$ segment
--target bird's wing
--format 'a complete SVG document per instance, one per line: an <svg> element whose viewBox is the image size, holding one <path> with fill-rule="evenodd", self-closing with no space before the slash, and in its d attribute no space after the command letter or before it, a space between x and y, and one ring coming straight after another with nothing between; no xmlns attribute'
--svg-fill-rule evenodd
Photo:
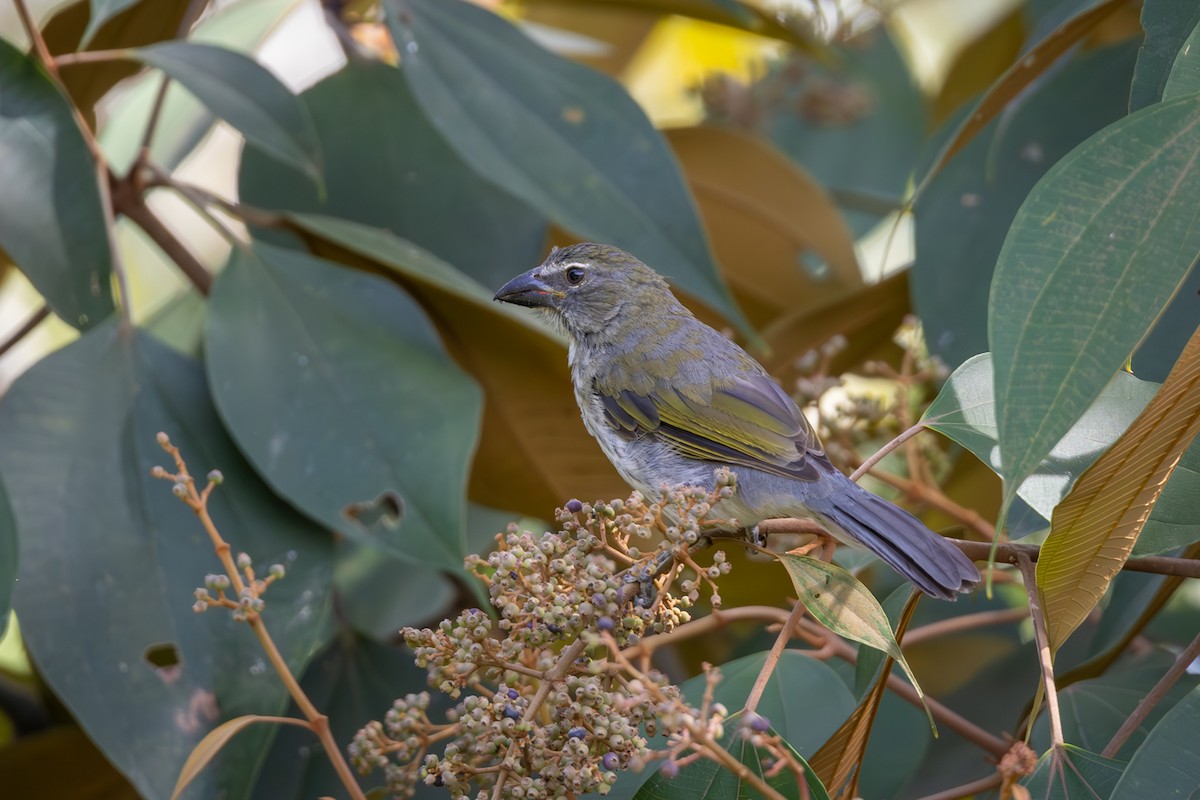
<svg viewBox="0 0 1200 800"><path fill-rule="evenodd" d="M824 462L823 450L815 433L793 400L769 376L749 373L714 384L710 397L702 398L661 383L647 394L616 387L598 379L594 385L608 422L619 434L630 440L648 436L658 437L683 456L723 464L744 466L794 479L810 481L820 478L819 464Z"/></svg>

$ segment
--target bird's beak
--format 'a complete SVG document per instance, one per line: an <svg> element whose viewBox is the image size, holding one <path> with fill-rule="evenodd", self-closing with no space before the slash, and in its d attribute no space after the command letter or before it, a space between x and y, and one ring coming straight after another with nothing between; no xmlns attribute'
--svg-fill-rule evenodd
<svg viewBox="0 0 1200 800"><path fill-rule="evenodd" d="M502 286L494 296L495 300L526 307L552 307L555 300L562 297L563 293L553 289L542 281L537 275L535 269L517 276Z"/></svg>

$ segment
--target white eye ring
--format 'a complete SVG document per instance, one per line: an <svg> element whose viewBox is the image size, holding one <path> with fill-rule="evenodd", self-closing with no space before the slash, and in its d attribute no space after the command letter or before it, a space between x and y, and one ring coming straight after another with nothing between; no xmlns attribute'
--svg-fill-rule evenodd
<svg viewBox="0 0 1200 800"><path fill-rule="evenodd" d="M582 283L586 276L586 270L583 264L576 263L571 263L564 267L563 273L568 284L573 285L578 285Z"/></svg>

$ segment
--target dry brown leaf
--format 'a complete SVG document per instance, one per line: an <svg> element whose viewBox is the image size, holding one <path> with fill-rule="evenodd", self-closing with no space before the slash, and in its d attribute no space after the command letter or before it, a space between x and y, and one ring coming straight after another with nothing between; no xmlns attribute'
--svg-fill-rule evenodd
<svg viewBox="0 0 1200 800"><path fill-rule="evenodd" d="M931 123L937 127L951 117L956 110L992 85L1018 57L1026 35L1024 16L1021 9L1017 9L999 20L984 33L962 47L947 71L947 77L932 104Z"/></svg>
<svg viewBox="0 0 1200 800"><path fill-rule="evenodd" d="M1091 612L1129 556L1144 525L1181 455L1200 431L1200 327L1191 338L1163 385L1125 433L1083 473L1070 492L1054 510L1050 534L1041 549L1036 572L1052 651L1056 651Z"/></svg>

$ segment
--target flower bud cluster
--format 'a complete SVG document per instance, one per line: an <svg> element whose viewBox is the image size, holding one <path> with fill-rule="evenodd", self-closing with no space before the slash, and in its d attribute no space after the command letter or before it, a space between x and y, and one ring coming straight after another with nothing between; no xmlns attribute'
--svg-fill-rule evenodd
<svg viewBox="0 0 1200 800"><path fill-rule="evenodd" d="M717 603L715 580L731 568L723 553L715 553L711 566L701 567L691 552L708 543L713 532L731 522L712 519L715 507L737 489L732 472L720 471L714 490L684 489L665 491L659 503L637 495L610 503L570 501L556 513L559 532L536 534L513 527L497 537L498 549L486 557L468 556L467 567L487 584L497 621L478 609L468 609L432 628L402 631L418 665L428 671L430 685L459 702L447 712L448 724L434 725L427 717L429 694L412 695L397 701L383 723L373 722L358 732L349 753L359 771L384 770L392 794L409 797L416 781L446 788L453 799L489 795L498 780L505 798L557 798L609 790L621 770L640 767L654 757L645 738L658 732L686 742L686 728L701 717L661 675L621 669L604 646L624 648L649 635L667 632L686 621L703 585L710 585ZM443 753L430 752L432 743L446 741Z"/></svg>

